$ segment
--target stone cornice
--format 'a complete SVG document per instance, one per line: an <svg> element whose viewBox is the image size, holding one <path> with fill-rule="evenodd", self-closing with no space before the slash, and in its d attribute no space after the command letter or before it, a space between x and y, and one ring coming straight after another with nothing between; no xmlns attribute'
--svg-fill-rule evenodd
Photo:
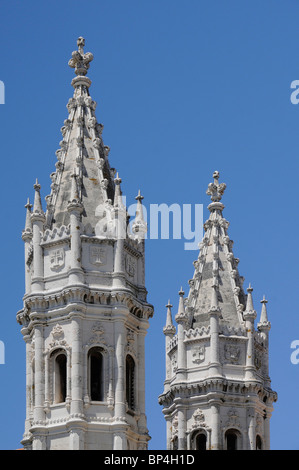
<svg viewBox="0 0 299 470"><path fill-rule="evenodd" d="M259 401L265 402L267 406L271 406L277 399L277 393L269 388L264 387L262 383L257 381L251 382L235 381L218 378L212 378L199 381L195 383L187 383L183 382L170 384L169 390L165 393L159 396L159 404L165 406L173 404L176 398L183 401L186 397L189 403L194 394L195 400L209 396L209 400L217 398L217 399L221 399L225 396L226 400L230 397L235 400L236 394L241 399L248 400L251 395L254 400L258 397Z"/></svg>
<svg viewBox="0 0 299 470"><path fill-rule="evenodd" d="M17 318L19 323L25 326L29 327L29 323L35 320L42 321L49 320L50 318L63 315L70 316L74 310L82 312L80 314L85 315L88 305L92 305L96 304L105 308L114 308L118 304L128 309L130 313L140 319L144 319L148 320L153 314L153 307L149 303L138 301L130 291L105 291L93 289L82 286L74 286L65 288L58 292L46 293L30 294L24 297L24 309L18 312Z"/></svg>

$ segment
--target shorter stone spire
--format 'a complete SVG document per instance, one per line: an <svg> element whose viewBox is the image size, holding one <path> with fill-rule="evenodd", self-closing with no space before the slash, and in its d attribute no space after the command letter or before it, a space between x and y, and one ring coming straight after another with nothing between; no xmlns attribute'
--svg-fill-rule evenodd
<svg viewBox="0 0 299 470"><path fill-rule="evenodd" d="M32 230L31 215L32 204L30 204L30 201L28 197L26 205L24 206L27 210L26 211L26 218L25 227L25 231L30 231Z"/></svg>
<svg viewBox="0 0 299 470"><path fill-rule="evenodd" d="M271 325L269 321L268 320L267 308L266 305L268 301L264 298L266 297L264 295L263 298L260 302L262 303L262 308L261 312L260 321L257 326L259 330L265 329L263 330L269 330L271 327Z"/></svg>
<svg viewBox="0 0 299 470"><path fill-rule="evenodd" d="M118 171L114 180L115 185L114 204L114 208L119 209L124 209L124 207L122 197L121 187L120 187L122 180L119 176L119 175Z"/></svg>
<svg viewBox="0 0 299 470"><path fill-rule="evenodd" d="M184 323L186 322L188 318L185 309L184 303L184 299L185 291L184 293L182 286L179 292L179 297L180 295L179 301L178 312L175 317L176 322L179 323Z"/></svg>
<svg viewBox="0 0 299 470"><path fill-rule="evenodd" d="M38 182L38 179L36 179L36 182L33 187L34 187L35 193L33 209L33 211L32 215L34 216L38 216L44 218L45 216L44 212L42 208L42 205L40 193L41 186Z"/></svg>
<svg viewBox="0 0 299 470"><path fill-rule="evenodd" d="M144 219L142 201L144 198L141 194L139 189L138 194L135 198L137 201L137 206L136 210L135 219L132 225L132 229L133 233L139 236L141 235L144 236L144 235L147 231L147 225Z"/></svg>
<svg viewBox="0 0 299 470"><path fill-rule="evenodd" d="M256 318L256 312L254 309L252 295L253 287L252 289L251 284L249 284L249 286L247 289L247 297L246 308L243 315L244 317L244 319L249 319L251 316L253 319Z"/></svg>
<svg viewBox="0 0 299 470"><path fill-rule="evenodd" d="M30 204L30 202L29 197L25 206L26 210L26 214L25 227L22 233L22 238L25 242L26 239L31 239L32 237L32 224L31 217L32 213L31 208L32 210L32 204Z"/></svg>
<svg viewBox="0 0 299 470"><path fill-rule="evenodd" d="M168 300L168 304L166 305L167 311L166 320L166 324L164 328L163 327L163 332L165 336L172 336L175 334L176 330L175 326L173 325L171 307L172 309L173 305L171 305L170 300Z"/></svg>

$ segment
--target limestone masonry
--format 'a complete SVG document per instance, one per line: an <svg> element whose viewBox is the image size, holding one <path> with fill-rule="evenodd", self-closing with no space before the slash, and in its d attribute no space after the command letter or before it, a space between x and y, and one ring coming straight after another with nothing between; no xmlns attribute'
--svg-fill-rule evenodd
<svg viewBox="0 0 299 470"><path fill-rule="evenodd" d="M51 193L46 198L46 210L42 205L40 185L36 179L33 206L27 201L25 228L22 233L25 249L25 292L22 309L16 314L26 345L26 420L22 445L29 450L133 450L147 450L149 438L145 408L145 338L154 307L148 303L144 272L144 239L147 228L143 215L142 197L138 191L136 216L129 230L128 214L122 198L121 179L109 163L109 147L103 144L102 133L103 126L97 122L95 113L96 105L89 93L91 82L86 75L94 55L84 52L85 40L80 37L68 65L76 70L72 83L75 92L67 105L68 115L61 130L63 138L56 153L57 161L51 177ZM251 286L245 295L227 230L228 224L222 214L224 207L221 201L225 188L225 183L219 184L219 175L216 171L207 192L211 196L210 217L204 226L205 231L188 296L180 290L178 312L175 317L177 330L173 323L170 301L167 306L167 318L164 330L166 342L166 375L163 392L159 398L166 420L168 449L270 449L270 419L276 395L272 390L268 370L268 338L270 327L264 298L260 319L256 329Z"/></svg>

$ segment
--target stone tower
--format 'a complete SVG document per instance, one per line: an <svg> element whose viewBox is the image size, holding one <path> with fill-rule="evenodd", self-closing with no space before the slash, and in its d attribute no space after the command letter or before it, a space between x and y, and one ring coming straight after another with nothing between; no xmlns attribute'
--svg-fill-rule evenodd
<svg viewBox="0 0 299 470"><path fill-rule="evenodd" d="M84 53L84 38L78 38L78 50L73 53L69 64L77 74L71 82L75 92L67 105L68 115L61 130L63 138L57 151L56 169L51 175L51 193L46 198L46 211L42 206L39 182L34 185L35 194L33 208L29 201L26 205L26 223L22 236L25 245L26 287L22 309L17 316L26 345L26 414L25 431L22 442L25 448L35 450L74 449L146 449L149 438L145 410L144 342L153 308L147 301L144 274L144 237L146 226L143 215L140 191L136 199L136 216L131 225L121 190L121 180L108 161L109 148L103 144L102 135L103 126L97 122L95 113L96 103L89 95L90 80L86 74L93 57L92 53Z"/></svg>
<svg viewBox="0 0 299 470"><path fill-rule="evenodd" d="M243 280L238 271L238 259L234 257L232 249L233 242L229 238L227 230L229 224L222 216L224 206L221 201L226 185L219 182L219 172L214 172L214 183L209 184L207 194L211 196L212 201L208 207L211 215L204 225L205 233L201 244L199 257L194 263L194 276L189 282L189 295L185 298L182 288L179 293L178 311L175 317L177 331L173 323L171 309L172 305L168 301L166 324L163 331L166 339L166 379L164 383L164 392L159 398L167 424L167 448L185 450L270 449L270 419L274 402L278 397L271 387L268 368L269 338L270 323L267 316L266 305L267 301L263 298L260 319L255 330L254 322L257 314L254 310L251 285L244 294Z"/></svg>

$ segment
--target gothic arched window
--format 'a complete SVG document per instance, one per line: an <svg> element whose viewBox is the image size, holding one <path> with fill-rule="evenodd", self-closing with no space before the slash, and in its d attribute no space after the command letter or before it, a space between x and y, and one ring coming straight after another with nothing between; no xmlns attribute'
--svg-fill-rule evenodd
<svg viewBox="0 0 299 470"><path fill-rule="evenodd" d="M129 355L127 355L126 358L126 399L128 406L128 407L131 411L135 409L135 363L133 358Z"/></svg>
<svg viewBox="0 0 299 470"><path fill-rule="evenodd" d="M93 347L89 352L89 381L90 399L93 401L103 401L103 360L102 349L99 347Z"/></svg>
<svg viewBox="0 0 299 470"><path fill-rule="evenodd" d="M55 351L52 355L54 359L54 403L61 403L65 402L66 398L67 368L67 358L65 352L61 350Z"/></svg>

